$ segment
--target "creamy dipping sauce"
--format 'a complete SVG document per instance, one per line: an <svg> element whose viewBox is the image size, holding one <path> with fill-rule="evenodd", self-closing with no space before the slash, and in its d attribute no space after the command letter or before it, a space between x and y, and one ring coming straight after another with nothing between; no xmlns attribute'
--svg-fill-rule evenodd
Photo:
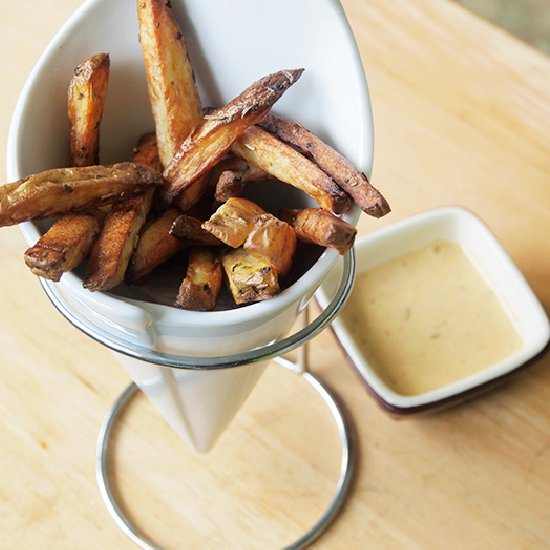
<svg viewBox="0 0 550 550"><path fill-rule="evenodd" d="M352 294L342 313L342 320L369 363L389 388L402 395L415 395L442 387L473 374L517 352L523 345L522 339L494 293L456 243L438 242L427 247L398 257L358 275Z"/></svg>

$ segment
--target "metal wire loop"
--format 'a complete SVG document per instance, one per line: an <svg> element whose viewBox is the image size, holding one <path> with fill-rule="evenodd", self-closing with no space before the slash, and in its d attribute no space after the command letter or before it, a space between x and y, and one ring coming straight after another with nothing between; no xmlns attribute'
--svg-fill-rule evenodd
<svg viewBox="0 0 550 550"><path fill-rule="evenodd" d="M180 369L197 370L212 370L230 368L266 360L285 354L301 346L306 342L317 335L328 326L344 305L352 289L355 273L355 257L354 250L350 249L343 257L343 268L341 280L334 298L324 311L306 327L289 336L268 345L241 353L222 356L206 357L188 356L159 352L122 339L119 335L109 333L94 325L88 320L81 319L66 300L59 293L52 282L44 279L40 279L43 287L54 307L74 326L89 336L112 350L137 359L161 366Z"/></svg>
<svg viewBox="0 0 550 550"><path fill-rule="evenodd" d="M300 367L286 360L277 361L280 365L295 373L310 384L313 388L322 398L332 415L337 428L342 450L340 465L340 472L335 494L325 511L313 526L297 540L285 548L285 550L299 550L308 546L318 538L336 518L345 500L353 477L355 461L355 451L353 429L343 410L332 392L315 376L311 372L305 371L300 372ZM97 440L96 455L96 477L102 498L109 513L117 525L127 537L144 550L160 550L160 547L156 545L145 536L139 530L127 517L119 505L111 488L108 464L112 431L117 420L127 404L139 391L135 383L131 383L115 402L105 418Z"/></svg>

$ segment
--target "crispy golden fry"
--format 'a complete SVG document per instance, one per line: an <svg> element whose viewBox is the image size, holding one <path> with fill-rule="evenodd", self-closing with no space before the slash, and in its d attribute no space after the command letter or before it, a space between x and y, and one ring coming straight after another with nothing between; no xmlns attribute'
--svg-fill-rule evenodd
<svg viewBox="0 0 550 550"><path fill-rule="evenodd" d="M164 167L168 166L180 145L189 135L195 126L202 122L202 110L186 43L172 10L170 3L165 0L137 0L140 37L144 58L150 99L154 117L160 157ZM176 206L183 211L187 211L198 202L208 187L208 179L204 177L197 180L177 197Z"/></svg>
<svg viewBox="0 0 550 550"><path fill-rule="evenodd" d="M88 254L100 230L101 222L100 216L88 214L71 214L63 217L48 230L33 247L27 249L24 256L26 264L34 274L58 282L64 273L78 266Z"/></svg>
<svg viewBox="0 0 550 550"><path fill-rule="evenodd" d="M132 159L132 163L145 165L159 172L163 172L163 166L160 160L158 146L155 132L152 132L145 134L141 137L133 151Z"/></svg>
<svg viewBox="0 0 550 550"><path fill-rule="evenodd" d="M185 40L173 13L170 3L165 0L137 0L137 8L140 40L143 52L150 100L154 118L160 159L164 166L168 166L175 154L179 145L185 140L191 131L202 119L202 111Z"/></svg>
<svg viewBox="0 0 550 550"><path fill-rule="evenodd" d="M110 63L109 54L101 53L87 59L74 70L74 75L70 83L68 91L68 114L71 126L70 139L70 147L73 166L87 166L99 164L99 126L103 115L105 99L109 80Z"/></svg>
<svg viewBox="0 0 550 550"><path fill-rule="evenodd" d="M209 187L214 190L216 190L218 182L222 173L227 171L232 172L238 172L242 170L246 170L249 164L242 160L234 156L229 156L216 164L209 172ZM209 113L214 110L210 108L205 112ZM226 202L227 199L220 201L215 200L219 203ZM237 197L241 195L233 195Z"/></svg>
<svg viewBox="0 0 550 550"><path fill-rule="evenodd" d="M84 287L91 291L110 290L123 282L130 259L136 247L139 235L145 223L152 204L154 189L149 189L143 194L113 208L107 215L100 235L93 248L88 265ZM132 156L132 163L141 164L160 171L162 167L159 159L155 133L146 134L140 138Z"/></svg>
<svg viewBox="0 0 550 550"><path fill-rule="evenodd" d="M219 239L209 232L202 228L202 222L198 219L192 216L186 214L182 214L176 218L170 230L170 234L178 238L198 245L209 246L218 246L222 244Z"/></svg>
<svg viewBox="0 0 550 550"><path fill-rule="evenodd" d="M222 270L219 258L214 250L202 247L195 247L190 249L187 274L180 286L178 295L176 301L176 306L187 310L204 311L210 311L214 309L221 289L222 277Z"/></svg>
<svg viewBox="0 0 550 550"><path fill-rule="evenodd" d="M92 250L83 286L91 291L107 291L117 286L123 282L130 259L137 243L140 232L145 223L152 202L153 190L149 190L142 195L131 199L119 207L115 207L107 216L101 233Z"/></svg>
<svg viewBox="0 0 550 550"><path fill-rule="evenodd" d="M223 254L222 259L222 264L224 268L234 300L237 305L245 304L268 299L278 294L280 290L276 271L267 259L253 255L241 248L229 251Z"/></svg>
<svg viewBox="0 0 550 550"><path fill-rule="evenodd" d="M362 173L342 155L321 140L313 133L296 122L282 118L272 113L268 114L258 125L273 133L283 141L296 148L308 158L312 159L321 169L334 179L337 184L352 197L357 205L366 213L375 217L381 217L389 212L390 208L387 202L380 192L370 184L366 176Z"/></svg>
<svg viewBox="0 0 550 550"><path fill-rule="evenodd" d="M256 217L254 226L248 236L243 248L253 255L265 257L271 264L279 275L283 276L287 274L291 267L296 247L296 232L290 225L280 220L271 214L261 214Z"/></svg>
<svg viewBox="0 0 550 550"><path fill-rule="evenodd" d="M70 137L70 147L73 166L87 166L99 163L99 126L102 118L108 82L110 62L108 54L101 53L89 58L76 68L68 90L68 116L71 124ZM82 214L71 214L64 217L52 226L40 239L37 244L25 251L25 261L33 273L58 282L63 273L77 267L88 254L99 232L101 216Z"/></svg>
<svg viewBox="0 0 550 550"><path fill-rule="evenodd" d="M171 203L181 191L187 188L217 162L229 149L245 129L259 121L290 86L298 80L303 70L297 70L279 71L261 79L253 84L228 104L207 115L201 124L195 128L186 140L182 143L170 164L163 174L169 183L165 188L165 199Z"/></svg>
<svg viewBox="0 0 550 550"><path fill-rule="evenodd" d="M237 172L230 171L226 171L221 173L215 188L215 201L218 203L224 203L230 198L235 197L239 197L244 193L247 183L240 178Z"/></svg>
<svg viewBox="0 0 550 550"><path fill-rule="evenodd" d="M245 160L268 172L281 181L302 190L314 198L321 208L339 213L345 212L351 208L352 202L349 196L338 187L335 182L316 165L290 146L284 143L272 134L258 127L251 127L242 134L240 138L232 147L233 152Z"/></svg>
<svg viewBox="0 0 550 550"><path fill-rule="evenodd" d="M229 198L241 196L245 189L247 184L252 182L267 181L275 179L272 175L257 167L237 158L233 158L221 162L211 171L210 178L215 183L215 200L220 203L226 202Z"/></svg>
<svg viewBox="0 0 550 550"><path fill-rule="evenodd" d="M131 163L120 163L110 166L98 166L54 169L32 175L17 182L0 186L0 226L12 225L38 218L43 218L76 210L89 209L97 206L119 202L142 193L149 187L162 184L162 177L159 173L144 166Z"/></svg>
<svg viewBox="0 0 550 550"><path fill-rule="evenodd" d="M189 244L175 237L170 234L170 230L176 218L180 215L178 211L174 209L170 209L164 213L158 218L147 225L142 232L128 268L128 276L131 282L137 282L141 280L156 268Z"/></svg>
<svg viewBox="0 0 550 550"><path fill-rule="evenodd" d="M342 255L346 252L353 246L357 232L356 228L329 212L319 209L304 209L302 210L284 210L280 213L280 217L294 228L299 239L304 242L315 244L325 247L336 248Z"/></svg>
<svg viewBox="0 0 550 550"><path fill-rule="evenodd" d="M202 224L202 228L209 232L219 239L223 243L234 248L238 248L244 243L254 226L256 217L260 214L264 214L266 212L254 203L246 199L240 198L230 198L227 202L219 207L209 220Z"/></svg>

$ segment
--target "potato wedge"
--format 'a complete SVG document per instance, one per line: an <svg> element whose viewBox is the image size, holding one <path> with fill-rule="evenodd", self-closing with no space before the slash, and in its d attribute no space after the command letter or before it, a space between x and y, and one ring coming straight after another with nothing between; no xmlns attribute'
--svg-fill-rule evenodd
<svg viewBox="0 0 550 550"><path fill-rule="evenodd" d="M54 281L58 282L64 273L73 269L79 265L89 253L100 230L101 224L101 216L89 214L71 214L65 216L53 225L40 239L37 244L25 251L24 258L26 264L34 274Z"/></svg>
<svg viewBox="0 0 550 550"><path fill-rule="evenodd" d="M209 220L202 224L202 228L209 232L219 239L223 243L233 248L238 248L244 243L253 227L257 216L266 212L263 209L254 203L246 199L240 198L230 198L227 202L219 207Z"/></svg>
<svg viewBox="0 0 550 550"><path fill-rule="evenodd" d="M212 171L211 176L211 182L215 177L215 200L220 203L226 202L229 198L241 196L245 189L247 184L252 182L267 181L276 179L272 175L259 168L240 159L230 159L219 163Z"/></svg>
<svg viewBox="0 0 550 550"><path fill-rule="evenodd" d="M133 151L132 160L133 163L147 166L161 173L163 170L163 166L160 160L157 140L155 132L151 132L143 135L139 140Z"/></svg>
<svg viewBox="0 0 550 550"><path fill-rule="evenodd" d="M154 189L149 189L143 194L114 207L107 215L100 235L93 248L88 264L86 277L82 286L91 291L107 291L117 286L123 282L131 257L136 247L139 235L145 223L152 205ZM163 169L159 158L155 132L141 136L132 156L132 162L150 167L156 170Z"/></svg>
<svg viewBox="0 0 550 550"><path fill-rule="evenodd" d="M187 273L185 278L180 286L176 302L176 306L183 309L199 311L210 311L214 309L221 289L222 277L222 270L220 261L215 250L203 247L194 247L190 249Z"/></svg>
<svg viewBox="0 0 550 550"><path fill-rule="evenodd" d="M285 276L290 270L296 248L297 239L295 230L289 224L282 221L271 214L266 213L256 216L254 225L245 242L243 248L253 255L265 257L269 261L276 271L278 275Z"/></svg>
<svg viewBox="0 0 550 550"><path fill-rule="evenodd" d="M202 111L186 43L180 28L174 16L170 3L165 0L138 0L137 9L140 41L143 52L149 95L154 118L160 160L164 166L168 166L175 154L179 145L185 140L191 131L202 119Z"/></svg>
<svg viewBox="0 0 550 550"><path fill-rule="evenodd" d="M149 211L151 207L154 190L149 190L142 195L131 199L119 207L115 207L106 217L101 233L94 246L88 263L87 272L83 286L91 291L107 291L117 286L123 282L128 266L131 257L137 244L139 234L144 225Z"/></svg>
<svg viewBox="0 0 550 550"><path fill-rule="evenodd" d="M182 191L187 188L217 162L229 149L245 129L262 119L271 107L291 85L298 81L303 69L278 71L256 82L225 106L206 115L204 119L181 145L163 174L169 184L163 189L166 202L173 202Z"/></svg>
<svg viewBox="0 0 550 550"><path fill-rule="evenodd" d="M282 142L276 136L256 126L246 130L232 147L232 151L239 157L271 174L279 180L300 189L313 197L321 208L339 213L347 212L352 206L351 198L341 190L331 178L316 165L290 146Z"/></svg>
<svg viewBox="0 0 550 550"><path fill-rule="evenodd" d="M70 137L70 149L73 166L87 166L99 164L99 128L103 113L109 78L110 66L109 54L101 53L87 59L76 68L68 90L68 114L71 126Z"/></svg>
<svg viewBox="0 0 550 550"><path fill-rule="evenodd" d="M162 214L160 217L148 224L143 230L139 239L128 268L128 277L131 282L138 282L142 280L156 268L189 244L184 241L179 239L170 234L170 230L175 220L181 214L175 209L170 209Z"/></svg>
<svg viewBox="0 0 550 550"><path fill-rule="evenodd" d="M346 252L353 246L357 232L356 228L329 212L319 209L305 209L301 210L283 210L280 214L281 219L291 225L295 230L299 240L308 243L336 249L342 255Z"/></svg>
<svg viewBox="0 0 550 550"><path fill-rule="evenodd" d="M215 201L220 204L225 202L230 198L235 197L239 197L244 193L247 183L240 178L237 172L230 171L226 171L221 173L215 188Z"/></svg>
<svg viewBox="0 0 550 550"><path fill-rule="evenodd" d="M68 90L68 115L71 126L70 133L70 148L73 166L89 166L99 163L99 127L103 114L105 98L108 84L110 62L108 54L102 53L89 58L76 68ZM25 261L33 273L58 282L63 273L71 270L78 266L88 254L99 232L102 216L85 214L69 214L54 224L40 239L36 244L25 252Z"/></svg>
<svg viewBox="0 0 550 550"><path fill-rule="evenodd" d="M180 145L189 135L195 126L202 122L202 110L187 46L180 28L175 18L170 3L165 0L139 0L137 4L140 39L143 51L150 99L154 117L160 157L163 165L168 166ZM208 179L204 177L197 180L177 197L176 206L184 212L197 203L208 188Z"/></svg>
<svg viewBox="0 0 550 550"><path fill-rule="evenodd" d="M325 172L345 191L352 197L355 202L365 213L378 218L388 213L391 209L382 194L373 186L369 182L366 176L362 173L342 155L325 143L312 132L296 122L282 118L272 113L268 114L258 125L274 134L280 139L294 147L308 158L312 160Z"/></svg>
<svg viewBox="0 0 550 550"><path fill-rule="evenodd" d="M0 186L0 226L9 226L34 219L46 217L123 201L146 191L148 187L160 185L163 181L161 174L147 167L130 163L121 163L108 166L96 166L54 169L29 176L17 182Z"/></svg>
<svg viewBox="0 0 550 550"><path fill-rule="evenodd" d="M209 232L202 228L202 222L198 219L192 216L186 214L182 214L176 218L170 230L170 234L178 238L198 245L209 246L218 246L222 244L219 239Z"/></svg>
<svg viewBox="0 0 550 550"><path fill-rule="evenodd" d="M268 299L278 294L280 290L276 271L267 259L254 255L243 249L230 250L222 255L222 262L233 298L237 305L247 304Z"/></svg>

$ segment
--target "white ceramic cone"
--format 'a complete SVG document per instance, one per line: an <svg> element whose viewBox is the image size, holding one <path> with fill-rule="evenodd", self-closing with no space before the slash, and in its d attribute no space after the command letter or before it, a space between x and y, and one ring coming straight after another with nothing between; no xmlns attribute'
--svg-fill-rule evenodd
<svg viewBox="0 0 550 550"><path fill-rule="evenodd" d="M225 0L171 0L189 46L203 105L218 105L230 99L255 80L272 71L287 68L306 67L304 75L277 104L276 110L305 124L333 144L365 172L371 173L373 152L372 114L361 60L339 0L280 0L273 4L267 21L256 0L229 2ZM125 161L139 136L153 127L140 46L137 39L137 21L134 1L90 0L82 5L47 47L22 90L12 121L8 142L7 161L8 180L14 181L39 170L66 165L68 128L66 112L66 86L75 65L100 50L111 54L111 74L101 138L101 159L104 163ZM49 294L62 297L67 305L67 316L101 341L122 340L127 349L152 349L159 352L188 355L220 355L249 350L285 335L338 256L333 250L327 252L292 286L271 300L232 311L200 314L133 300L117 291L110 293L92 293L82 290L82 280L76 273L65 274L60 285L47 285ZM265 367L258 365L205 373L168 370L124 358L125 367L176 431L201 452L209 448L245 400ZM24 223L23 231L28 244L34 244L46 226ZM230 29L241 28L244 14L247 20L247 33L233 33ZM357 222L357 211L346 216L347 221ZM287 200L283 206L299 207L299 203Z"/></svg>
<svg viewBox="0 0 550 550"><path fill-rule="evenodd" d="M114 354L139 387L144 392L171 427L197 451L203 453L209 451L234 417L255 386L267 366L267 362L258 363L224 370L199 372L160 367L119 354Z"/></svg>

